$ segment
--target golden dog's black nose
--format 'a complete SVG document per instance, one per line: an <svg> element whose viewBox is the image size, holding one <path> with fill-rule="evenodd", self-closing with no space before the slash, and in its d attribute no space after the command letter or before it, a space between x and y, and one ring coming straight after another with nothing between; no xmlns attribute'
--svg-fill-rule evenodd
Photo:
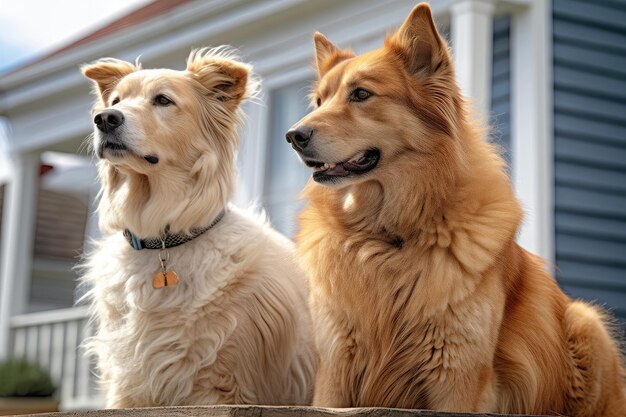
<svg viewBox="0 0 626 417"><path fill-rule="evenodd" d="M301 126L294 129L289 130L286 134L286 139L288 143L292 144L292 146L298 150L304 149L308 144L311 138L313 133L313 129L307 126Z"/></svg>
<svg viewBox="0 0 626 417"><path fill-rule="evenodd" d="M124 123L124 117L123 113L117 110L113 109L107 109L97 114L94 118L94 122L98 129L105 133L109 133L111 132Z"/></svg>

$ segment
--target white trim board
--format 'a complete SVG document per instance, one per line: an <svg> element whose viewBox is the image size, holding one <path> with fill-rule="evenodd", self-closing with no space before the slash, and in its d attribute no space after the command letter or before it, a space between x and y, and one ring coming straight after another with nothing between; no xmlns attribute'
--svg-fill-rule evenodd
<svg viewBox="0 0 626 417"><path fill-rule="evenodd" d="M552 61L551 1L539 0L530 0L526 7L517 9L512 16L511 27L511 129L513 180L517 194L522 203L526 216L517 241L526 249L546 259L553 265L555 259L554 246L555 233L554 224L554 194L553 154Z"/></svg>

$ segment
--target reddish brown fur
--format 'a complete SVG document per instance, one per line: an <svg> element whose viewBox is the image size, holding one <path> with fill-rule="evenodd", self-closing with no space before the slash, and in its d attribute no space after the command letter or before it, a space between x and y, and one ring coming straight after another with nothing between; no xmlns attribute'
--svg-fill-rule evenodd
<svg viewBox="0 0 626 417"><path fill-rule="evenodd" d="M382 48L357 57L351 52L341 51L320 34L315 35L317 65L320 77L312 97L320 106L296 125L314 128L312 143L322 162L337 163L374 146L382 152L378 167L366 174L345 179L329 188L311 182L305 191L310 203L302 214L297 242L302 259L312 276L311 302L321 360L314 405L335 407L380 406L458 411L495 411L509 413L565 414L575 416L626 416L623 374L620 353L605 326L603 314L594 307L569 299L546 272L542 261L515 244L515 236L523 216L497 152L484 139L484 132L469 121L465 105L454 80L453 64L444 41L438 36L428 5L420 4ZM364 102L350 102L346 97L358 86L374 93Z"/></svg>

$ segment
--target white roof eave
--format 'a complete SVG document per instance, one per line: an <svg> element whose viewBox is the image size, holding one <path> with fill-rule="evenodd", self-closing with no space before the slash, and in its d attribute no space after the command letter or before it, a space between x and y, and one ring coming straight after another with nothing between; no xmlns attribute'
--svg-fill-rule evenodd
<svg viewBox="0 0 626 417"><path fill-rule="evenodd" d="M0 113L35 102L42 96L76 87L84 81L76 69L77 63L88 62L98 57L110 55L112 51L125 52L119 45L127 45L131 40L133 44L145 42L141 52L154 58L165 55L201 37L205 38L237 27L248 22L269 16L306 0L275 0L259 3L250 3L243 0L214 0L209 2L200 1L181 6L169 13L147 22L113 34L105 38L72 49L67 52L0 77ZM68 71L76 71L74 75L68 75ZM226 10L227 16L218 15ZM172 34L172 28L177 29L176 33Z"/></svg>
<svg viewBox="0 0 626 417"><path fill-rule="evenodd" d="M116 32L110 35L76 47L64 52L41 61L9 73L0 77L0 89L7 90L47 76L52 73L75 66L76 62L86 61L99 52L110 50L124 40L131 39L138 41L144 39L155 38L167 32L171 25L181 25L199 15L216 13L229 0L214 0L209 2L194 2L177 8L156 18ZM168 25L163 25L163 18L167 21Z"/></svg>

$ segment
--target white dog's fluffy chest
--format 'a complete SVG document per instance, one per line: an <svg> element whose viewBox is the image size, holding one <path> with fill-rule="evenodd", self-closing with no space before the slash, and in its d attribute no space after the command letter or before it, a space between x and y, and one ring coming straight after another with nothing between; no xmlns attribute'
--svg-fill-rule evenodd
<svg viewBox="0 0 626 417"><path fill-rule="evenodd" d="M106 237L89 261L84 281L92 285L91 295L99 330L88 346L97 355L103 382L108 388L108 407L189 404L209 404L221 402L253 402L270 399L259 398L259 391L248 381L242 384L250 376L237 368L248 360L254 363L263 348L255 345L247 351L241 348L237 337L250 322L250 316L244 307L255 296L285 299L282 294L272 294L273 283L251 278L250 270L264 276L264 247L269 242L263 230L251 224L232 222L233 213L213 230L183 245L169 249L168 269L179 275L179 285L157 289L152 286L153 277L161 270L157 250L133 250L121 236ZM276 291L285 291L305 302L306 289L293 287L294 266L286 262L281 273L290 280L280 281ZM294 312L285 310L282 314L297 327ZM237 346L239 358L227 353ZM294 346L295 340L279 341L288 346ZM292 361L294 352L288 352L287 362ZM283 255L290 255L286 247ZM246 335L246 339L253 340L253 336Z"/></svg>

